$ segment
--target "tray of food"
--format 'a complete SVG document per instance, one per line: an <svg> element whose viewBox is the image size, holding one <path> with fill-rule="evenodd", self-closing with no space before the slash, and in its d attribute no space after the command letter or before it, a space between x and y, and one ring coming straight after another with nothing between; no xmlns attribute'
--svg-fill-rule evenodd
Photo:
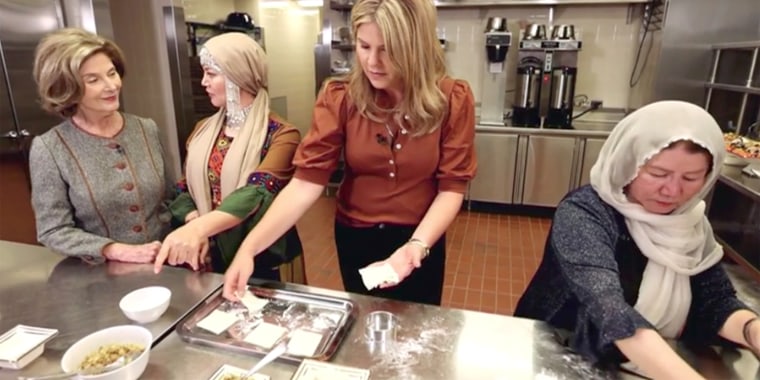
<svg viewBox="0 0 760 380"><path fill-rule="evenodd" d="M287 350L280 358L294 362L299 362L307 358L315 360L329 360L338 348L355 318L356 310L354 303L349 300L328 296L288 290L259 287L250 287L239 302L233 302L223 298L220 289L202 304L180 321L176 331L184 341L195 344L205 345L247 354L264 355L283 340L287 340Z"/></svg>
<svg viewBox="0 0 760 380"><path fill-rule="evenodd" d="M727 150L737 155L744 157L748 157L760 158L760 141L755 140L745 136L742 136L733 132L728 132L723 134L725 146Z"/></svg>

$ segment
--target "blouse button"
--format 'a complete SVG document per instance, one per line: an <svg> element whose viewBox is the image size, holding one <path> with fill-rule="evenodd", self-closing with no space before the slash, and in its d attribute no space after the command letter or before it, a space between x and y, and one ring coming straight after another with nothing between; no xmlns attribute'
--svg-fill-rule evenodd
<svg viewBox="0 0 760 380"><path fill-rule="evenodd" d="M400 150L402 146L400 143L397 143L395 146L396 150Z"/></svg>
<svg viewBox="0 0 760 380"><path fill-rule="evenodd" d="M394 163L394 160L390 159L392 160L389 160L389 164L392 165L394 165L395 161Z"/></svg>
<svg viewBox="0 0 760 380"><path fill-rule="evenodd" d="M129 182L125 184L123 188L127 191L132 191L134 188L134 184L130 182Z"/></svg>
<svg viewBox="0 0 760 380"><path fill-rule="evenodd" d="M111 149L118 149L120 145L118 143L112 142L107 144L107 147Z"/></svg>
<svg viewBox="0 0 760 380"><path fill-rule="evenodd" d="M133 205L129 206L129 208L130 213L131 212L136 212L140 210L138 209L140 209L138 205Z"/></svg>
<svg viewBox="0 0 760 380"><path fill-rule="evenodd" d="M392 172L388 175L392 178L395 178L395 173Z"/></svg>
<svg viewBox="0 0 760 380"><path fill-rule="evenodd" d="M132 227L133 232L138 233L142 231L143 229L143 227L139 225L136 225Z"/></svg>
<svg viewBox="0 0 760 380"><path fill-rule="evenodd" d="M402 135L406 135L408 133L406 129L401 129L401 133Z"/></svg>
<svg viewBox="0 0 760 380"><path fill-rule="evenodd" d="M116 164L115 167L116 168L120 170L122 170L126 168L126 163L122 162L120 162Z"/></svg>

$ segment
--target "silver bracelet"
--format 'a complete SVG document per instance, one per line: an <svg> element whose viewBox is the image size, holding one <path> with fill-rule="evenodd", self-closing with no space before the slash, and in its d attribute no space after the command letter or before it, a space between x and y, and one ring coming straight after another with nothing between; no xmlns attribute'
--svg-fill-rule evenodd
<svg viewBox="0 0 760 380"><path fill-rule="evenodd" d="M423 250L423 254L422 259L423 259L429 256L430 252L430 247L421 240L417 238L412 238L406 243L421 247Z"/></svg>

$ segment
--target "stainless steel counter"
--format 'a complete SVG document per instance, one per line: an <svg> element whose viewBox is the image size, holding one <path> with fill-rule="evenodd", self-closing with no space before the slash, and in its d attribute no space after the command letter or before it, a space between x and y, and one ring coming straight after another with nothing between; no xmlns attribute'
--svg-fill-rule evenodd
<svg viewBox="0 0 760 380"><path fill-rule="evenodd" d="M288 289L350 299L357 304L360 315L331 361L338 364L370 369L372 379L545 379L640 379L632 375L599 370L566 349L557 342L551 329L544 323L525 319L493 314L405 303L322 289L288 284ZM259 358L183 342L174 332L152 350L150 363L144 375L144 379L208 379L223 363L249 369ZM697 353L674 343L674 348L689 362L709 379L760 379L757 360L746 350L705 349ZM400 329L395 343L384 346L372 346L363 337L364 324L363 315L376 310L385 310L396 314L400 320ZM289 380L297 368L296 364L278 361L261 370L275 380ZM731 277L745 291L749 285L732 270ZM750 297L758 297L756 290Z"/></svg>
<svg viewBox="0 0 760 380"><path fill-rule="evenodd" d="M740 167L724 165L721 171L721 175L719 180L740 192L748 196L758 202L760 202L760 178L754 178L744 174L742 174L742 168Z"/></svg>
<svg viewBox="0 0 760 380"><path fill-rule="evenodd" d="M214 274L198 274L182 269L167 268L161 275L153 275L149 266L111 263L92 267L77 260L65 259L40 247L0 242L0 328L4 331L19 323L60 329L60 335L47 344L45 354L22 371L0 370L0 379L14 379L21 375L42 374L58 371L61 354L76 340L97 329L129 322L122 316L117 304L121 296L134 288L149 285L164 285L174 290L170 308L160 320L147 326L158 338L152 349L149 364L141 379L208 379L223 363L248 368L261 358L183 342L173 329L182 317L219 288L221 276ZM635 379L631 375L602 371L593 367L558 343L545 323L507 316L400 302L292 284L279 284L287 289L346 298L356 303L358 317L331 361L338 364L371 369L371 379ZM705 348L697 353L676 345L682 355L709 379L758 379L758 361L745 350ZM386 310L398 315L400 326L396 342L385 346L371 346L363 338L364 316L374 310ZM756 284L743 275L740 268L731 268L729 274L739 290L740 296L754 306L760 297ZM262 370L274 380L290 379L297 367L295 363L278 361Z"/></svg>
<svg viewBox="0 0 760 380"><path fill-rule="evenodd" d="M331 362L338 364L371 369L371 379L535 379L537 374L543 374L548 379L601 379L612 378L613 374L601 372L576 356L569 353L553 339L553 335L543 323L500 315L414 304L296 285L288 284L288 289L350 299L358 306L360 316L350 330ZM257 362L258 358L207 347L185 344L175 332L152 351L150 363L143 378L150 379L208 379L223 363L248 368ZM376 310L390 311L399 317L400 329L395 343L384 346L371 346L363 337L364 321L361 316ZM278 361L262 370L274 380L290 379L298 365Z"/></svg>
<svg viewBox="0 0 760 380"><path fill-rule="evenodd" d="M221 286L223 276L212 274L199 274L184 269L167 267L160 275L154 275L151 265L126 264L113 262L96 266L86 264L77 259L68 258L55 254L43 247L0 241L0 334L19 324L58 329L60 334L46 345L44 354L21 371L0 369L0 379L14 379L20 375L40 375L60 371L60 359L68 347L81 338L97 330L112 326L133 323L124 316L118 306L121 297L133 290L144 286L161 285L173 290L169 308L159 320L145 325L154 336L154 345L172 331L177 321L215 290Z"/></svg>

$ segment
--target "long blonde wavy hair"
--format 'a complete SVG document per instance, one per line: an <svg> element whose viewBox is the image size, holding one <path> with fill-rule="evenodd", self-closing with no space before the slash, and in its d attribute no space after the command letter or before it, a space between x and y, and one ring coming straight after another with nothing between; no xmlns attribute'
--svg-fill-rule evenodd
<svg viewBox="0 0 760 380"><path fill-rule="evenodd" d="M394 70L401 78L403 89L402 100L390 109L379 107L375 101L376 90L363 72L357 55L352 69L346 77L338 79L348 83L349 94L358 112L376 122L386 122L390 117L400 124L406 115L407 124L413 136L424 135L437 129L445 118L448 111L447 100L438 86L439 80L446 76L446 70L443 50L438 40L436 30L436 10L431 0L359 0L352 9L351 16L352 31L355 37L359 27L365 23L375 22L382 34L386 51Z"/></svg>

